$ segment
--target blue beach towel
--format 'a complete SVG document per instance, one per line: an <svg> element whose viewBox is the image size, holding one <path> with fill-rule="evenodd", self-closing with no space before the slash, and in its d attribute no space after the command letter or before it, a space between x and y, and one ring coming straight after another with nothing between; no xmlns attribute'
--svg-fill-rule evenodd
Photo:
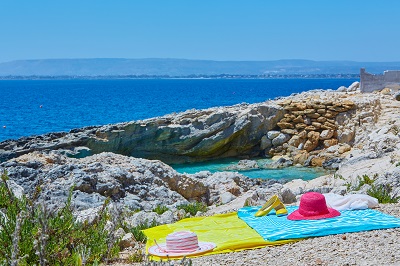
<svg viewBox="0 0 400 266"><path fill-rule="evenodd" d="M400 219L380 212L372 209L344 211L341 211L341 215L333 218L317 220L304 220L296 221L288 220L287 216L277 217L274 212L262 217L255 217L254 215L260 207L247 207L241 208L238 212L238 217L244 221L252 228L258 232L266 241L274 241L286 239L294 239L311 237L324 236L328 235L363 231L393 228L400 227ZM289 214L298 209L298 206L287 206Z"/></svg>

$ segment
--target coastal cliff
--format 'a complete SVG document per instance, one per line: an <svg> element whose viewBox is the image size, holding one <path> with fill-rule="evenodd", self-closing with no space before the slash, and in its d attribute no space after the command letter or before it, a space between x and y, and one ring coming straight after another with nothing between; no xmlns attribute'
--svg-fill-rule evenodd
<svg viewBox="0 0 400 266"><path fill-rule="evenodd" d="M273 129L284 114L283 108L271 102L256 104L242 104L229 107L220 107L203 110L191 110L177 114L172 114L161 117L138 121L98 127L92 127L73 130L69 133L52 133L40 136L23 138L16 140L10 140L0 143L0 161L4 161L33 151L60 150L72 157L82 157L103 152L111 152L122 155L161 160L167 163L198 161L228 157L246 156L251 157L259 155L261 137Z"/></svg>

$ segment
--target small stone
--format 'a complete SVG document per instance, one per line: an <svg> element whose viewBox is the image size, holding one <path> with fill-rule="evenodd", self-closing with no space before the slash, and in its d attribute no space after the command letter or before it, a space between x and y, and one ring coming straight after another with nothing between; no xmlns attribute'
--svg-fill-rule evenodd
<svg viewBox="0 0 400 266"><path fill-rule="evenodd" d="M381 90L381 94L385 95L389 95L391 93L391 89L389 88L385 88Z"/></svg>
<svg viewBox="0 0 400 266"><path fill-rule="evenodd" d="M294 120L293 118L293 122L298 123L304 123L304 120L302 116L301 115L297 116Z"/></svg>
<svg viewBox="0 0 400 266"><path fill-rule="evenodd" d="M119 244L120 248L122 249L134 246L135 242L135 241L134 237L132 233L126 233L128 234L124 235Z"/></svg>
<svg viewBox="0 0 400 266"><path fill-rule="evenodd" d="M281 132L279 131L270 131L266 133L268 134L267 135L268 139L272 140L273 139L277 137Z"/></svg>
<svg viewBox="0 0 400 266"><path fill-rule="evenodd" d="M395 100L400 101L400 92L397 92L394 96Z"/></svg>
<svg viewBox="0 0 400 266"><path fill-rule="evenodd" d="M342 238L344 240L348 239L347 238L346 235L343 235Z"/></svg>
<svg viewBox="0 0 400 266"><path fill-rule="evenodd" d="M291 129L282 129L281 132L285 134L294 135L295 135L299 132L297 130Z"/></svg>
<svg viewBox="0 0 400 266"><path fill-rule="evenodd" d="M284 129L291 128L292 130L293 126L291 123L283 122L278 122L277 125L282 129Z"/></svg>
<svg viewBox="0 0 400 266"><path fill-rule="evenodd" d="M325 140L329 139L333 137L334 131L330 129L326 129L328 130L323 130L320 135L320 139L322 140Z"/></svg>

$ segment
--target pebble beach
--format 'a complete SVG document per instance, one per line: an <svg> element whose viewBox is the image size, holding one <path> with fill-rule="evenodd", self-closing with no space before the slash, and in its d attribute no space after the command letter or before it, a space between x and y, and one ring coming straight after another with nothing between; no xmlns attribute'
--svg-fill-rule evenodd
<svg viewBox="0 0 400 266"><path fill-rule="evenodd" d="M400 228L395 229L379 230L333 235L306 239L293 243L280 246L267 247L259 249L214 255L205 256L192 259L194 265L305 265L376 265L400 265ZM400 203L395 204L380 204L377 210L396 217L400 218Z"/></svg>
<svg viewBox="0 0 400 266"><path fill-rule="evenodd" d="M315 265L328 266L332 265L343 266L358 265L362 266L373 265L395 266L400 265L400 228L376 230L353 233L340 234L306 239L296 242L279 246L275 246L243 251L212 255L207 255L191 259L193 265L211 266L224 265L289 265L308 266ZM394 204L380 204L375 210L400 218L400 203ZM117 263L116 266L129 265L145 265L145 263L139 263L129 264ZM175 265L181 265L181 260L171 261Z"/></svg>

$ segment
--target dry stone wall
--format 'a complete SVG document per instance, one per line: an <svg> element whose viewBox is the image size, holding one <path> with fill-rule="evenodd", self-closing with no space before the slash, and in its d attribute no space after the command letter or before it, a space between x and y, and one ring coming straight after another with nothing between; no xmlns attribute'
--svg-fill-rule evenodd
<svg viewBox="0 0 400 266"><path fill-rule="evenodd" d="M368 135L359 133L367 132L373 129L381 111L380 97L384 95L380 93L374 94L370 94L369 97L360 97L359 92L315 91L289 97L277 101L277 104L283 108L285 112L282 119L277 122L277 126L262 137L260 143L260 147L266 156L283 156L292 160L294 164L317 166L323 166L338 157L342 157L347 152L355 145L359 146L362 140L357 135Z"/></svg>
<svg viewBox="0 0 400 266"><path fill-rule="evenodd" d="M351 100L336 101L324 101L308 99L304 101L286 100L277 104L283 107L286 113L282 119L277 124L281 131L275 131L269 132L264 138L262 142L263 148L270 149L267 151L271 154L279 153L285 148L284 143L302 150L310 152L318 148L326 148L338 144L338 126L336 122L336 118L340 113L344 113L354 109L355 105ZM353 139L354 137L346 140L350 143ZM266 144L270 139L270 145Z"/></svg>

